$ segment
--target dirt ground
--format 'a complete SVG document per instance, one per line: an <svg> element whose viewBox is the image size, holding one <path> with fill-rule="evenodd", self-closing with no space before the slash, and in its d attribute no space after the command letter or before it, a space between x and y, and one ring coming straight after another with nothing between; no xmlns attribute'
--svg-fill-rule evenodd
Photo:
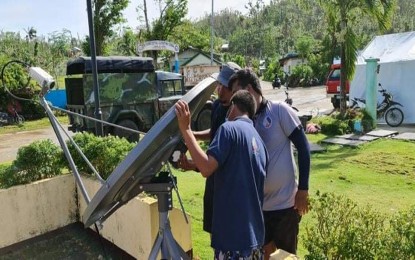
<svg viewBox="0 0 415 260"><path fill-rule="evenodd" d="M120 259L129 260L134 258L103 238L98 237L95 233L87 229L84 229L82 223L76 223L68 226L17 244L4 248L0 248L0 259L5 260L25 259L42 260L46 259L50 260L71 259L95 259Z"/></svg>

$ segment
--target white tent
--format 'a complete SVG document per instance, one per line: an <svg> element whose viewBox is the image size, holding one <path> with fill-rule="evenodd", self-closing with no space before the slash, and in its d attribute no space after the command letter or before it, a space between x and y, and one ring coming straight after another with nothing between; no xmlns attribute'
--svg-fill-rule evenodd
<svg viewBox="0 0 415 260"><path fill-rule="evenodd" d="M351 84L350 91L350 99L355 98L365 98L366 78L366 64L365 59L372 58L378 58L380 67L379 73L377 77L383 88L392 93L394 100L402 104L401 108L404 113L404 119L403 123L415 123L415 31L409 32L377 36L372 40L360 54L357 61L356 72ZM379 92L378 98L378 102L381 102L382 98Z"/></svg>

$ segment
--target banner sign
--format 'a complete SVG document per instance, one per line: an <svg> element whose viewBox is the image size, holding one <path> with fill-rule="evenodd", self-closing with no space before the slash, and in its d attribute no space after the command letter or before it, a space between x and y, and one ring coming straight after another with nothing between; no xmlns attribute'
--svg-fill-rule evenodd
<svg viewBox="0 0 415 260"><path fill-rule="evenodd" d="M150 41L143 43L139 43L137 49L138 52L141 53L148 50L168 50L177 53L179 52L179 46L176 44L166 41L161 41L157 40L155 41Z"/></svg>

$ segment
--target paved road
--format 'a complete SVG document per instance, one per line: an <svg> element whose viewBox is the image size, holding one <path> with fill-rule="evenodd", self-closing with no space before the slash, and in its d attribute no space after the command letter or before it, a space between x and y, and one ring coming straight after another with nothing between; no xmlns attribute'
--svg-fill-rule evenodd
<svg viewBox="0 0 415 260"><path fill-rule="evenodd" d="M312 112L317 112L320 114L330 113L333 109L330 98L326 97L325 86L312 86L314 87L302 88L292 88L288 90L289 95L293 100L293 106L299 110L300 115L308 114L312 114ZM271 82L262 82L261 84L263 91L264 96L268 99L278 101L283 101L286 99L285 88L275 89L272 88Z"/></svg>
<svg viewBox="0 0 415 260"><path fill-rule="evenodd" d="M52 127L31 131L26 131L14 133L0 135L0 163L13 161L17 154L19 147L28 145L36 140L50 139L57 144L59 144L58 139ZM67 140L66 134L62 133L64 140ZM67 129L66 125L64 129Z"/></svg>

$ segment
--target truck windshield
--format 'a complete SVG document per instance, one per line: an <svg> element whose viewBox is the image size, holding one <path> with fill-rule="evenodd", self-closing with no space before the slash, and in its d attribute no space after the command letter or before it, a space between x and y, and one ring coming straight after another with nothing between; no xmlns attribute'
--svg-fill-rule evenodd
<svg viewBox="0 0 415 260"><path fill-rule="evenodd" d="M161 84L162 94L161 92L162 97L168 97L178 95L182 95L181 80L171 80L167 81L162 81Z"/></svg>
<svg viewBox="0 0 415 260"><path fill-rule="evenodd" d="M340 78L340 69L335 69L335 71L334 69L330 75L329 79L332 80L339 80Z"/></svg>

